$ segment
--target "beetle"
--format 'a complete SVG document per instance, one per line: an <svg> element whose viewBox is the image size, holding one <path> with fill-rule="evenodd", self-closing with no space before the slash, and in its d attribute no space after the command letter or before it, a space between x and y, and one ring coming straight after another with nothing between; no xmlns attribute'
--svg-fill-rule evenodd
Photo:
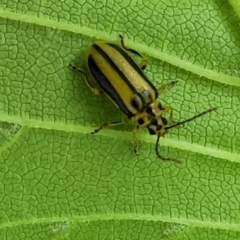
<svg viewBox="0 0 240 240"><path fill-rule="evenodd" d="M99 40L95 41L87 50L87 72L70 63L69 68L82 75L93 93L97 94L102 93L106 94L109 99L125 114L126 118L125 120L116 122L106 122L98 128L93 131L92 134L96 133L105 128L122 124L134 117L135 118L134 127L132 131L134 143L134 151L137 155L137 150L138 141L136 135L138 129L141 128L146 127L151 135L157 135L157 140L155 146L155 150L158 157L164 160L180 162L176 159L164 157L160 154L158 145L161 137L165 135L169 129L173 128L193 120L205 114L216 110L216 108L211 108L181 122L177 122L173 120L173 108L170 106L163 106L158 99L159 95L161 95L168 89L173 86L175 86L178 81L172 81L164 85L157 89L146 76L143 71L147 65L147 61L140 53L133 49L126 46L123 37L119 34L121 46L107 41ZM127 52L137 55L141 58L140 64L137 64L130 56ZM169 125L167 119L163 115L168 112L170 113L169 121L171 124ZM89 76L94 80L96 86L92 86Z"/></svg>

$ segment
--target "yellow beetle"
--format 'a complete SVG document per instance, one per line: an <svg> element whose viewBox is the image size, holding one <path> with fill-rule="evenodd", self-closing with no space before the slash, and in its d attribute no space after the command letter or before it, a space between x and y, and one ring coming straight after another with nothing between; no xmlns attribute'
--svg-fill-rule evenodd
<svg viewBox="0 0 240 240"><path fill-rule="evenodd" d="M178 162L178 159L167 158L160 155L158 145L161 137L170 129L183 124L212 111L216 110L216 108L212 108L207 110L181 122L174 122L172 115L173 109L169 106L162 106L157 98L169 88L175 85L178 81L172 81L157 90L142 71L146 68L147 62L142 56L142 55L133 49L129 48L125 45L123 37L120 34L121 47L113 43L99 40L93 43L87 51L87 61L88 73L72 64L69 65L70 68L84 76L87 84L95 94L101 93L101 92L105 93L114 104L127 116L127 120L116 122L107 122L102 125L92 133L97 133L102 129L111 126L122 124L134 117L135 121L133 132L134 146L134 150L136 154L137 143L136 132L141 127L146 127L151 135L156 134L157 138L155 148L157 156L162 159ZM128 51L141 57L142 61L139 65L125 52ZM170 112L170 116L169 120L172 125L168 125L168 120L162 116L167 112ZM91 86L89 78L89 73L95 81L96 87Z"/></svg>

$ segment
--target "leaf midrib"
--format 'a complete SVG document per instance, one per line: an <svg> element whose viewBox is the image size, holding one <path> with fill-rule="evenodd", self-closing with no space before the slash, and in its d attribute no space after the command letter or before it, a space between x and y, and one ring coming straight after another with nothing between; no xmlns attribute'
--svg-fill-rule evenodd
<svg viewBox="0 0 240 240"><path fill-rule="evenodd" d="M129 221L127 220L144 221L155 221L173 223L186 225L192 227L218 229L226 230L230 230L236 232L240 232L239 224L224 222L203 221L191 219L162 216L155 215L139 214L130 213L126 214L103 214L89 215L79 216L59 217L55 217L37 218L11 222L7 222L0 225L0 229L16 227L24 225L41 224L63 222L75 222L82 223L80 222L101 221L118 220L122 220Z"/></svg>
<svg viewBox="0 0 240 240"><path fill-rule="evenodd" d="M0 121L4 122L8 122L18 124L26 128L40 128L49 130L53 130L69 132L86 134L90 134L96 127L87 126L83 125L75 125L70 123L66 123L46 121L42 121L34 119L25 119L21 117L15 116L11 116L4 114L0 114ZM183 150L190 152L208 156L209 159L214 158L223 159L228 161L240 163L240 154L234 153L211 147L208 147L184 141L180 141L176 139L172 139L165 137L167 138L162 139L161 145ZM104 131L101 131L97 134L106 137L121 139L125 139L131 141L132 139L132 134L127 131L120 131L109 129L104 129ZM138 133L138 139L141 141L153 144L155 144L156 139L149 135L142 133ZM4 145L0 150L0 152L9 147L10 142L8 145ZM17 136L11 140L14 142L17 140Z"/></svg>

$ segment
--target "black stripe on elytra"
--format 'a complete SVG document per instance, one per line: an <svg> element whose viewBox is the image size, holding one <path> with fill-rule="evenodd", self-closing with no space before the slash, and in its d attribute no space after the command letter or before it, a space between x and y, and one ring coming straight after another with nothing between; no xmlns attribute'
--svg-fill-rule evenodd
<svg viewBox="0 0 240 240"><path fill-rule="evenodd" d="M116 104L119 108L125 115L129 117L133 117L134 115L125 105L123 101L116 90L114 88L109 80L104 74L98 66L92 57L91 53L88 57L88 63L89 69L92 75L97 82L97 83L101 88Z"/></svg>
<svg viewBox="0 0 240 240"><path fill-rule="evenodd" d="M132 91L134 95L136 95L141 99L141 103L143 103L139 106L137 105L139 105L133 98L132 101L132 106L137 110L142 110L143 104L144 106L144 99L142 95L138 93L136 88L132 85L128 78L124 74L109 56L107 53L105 53L103 49L96 44L93 44L94 49L109 63L111 67L120 77L128 86Z"/></svg>
<svg viewBox="0 0 240 240"><path fill-rule="evenodd" d="M156 88L155 87L144 74L143 72L133 59L120 47L117 45L110 43L106 43L118 51L134 69L151 87L155 92L155 96L157 99L158 95L158 92Z"/></svg>
<svg viewBox="0 0 240 240"><path fill-rule="evenodd" d="M121 70L122 69L119 69L113 61L109 56L109 55L105 53L103 49L98 46L99 45L94 44L93 46L95 50L97 50L101 56L103 56L110 65L114 70L126 83L133 92L137 94L137 92L133 85L129 82L128 78L125 76Z"/></svg>

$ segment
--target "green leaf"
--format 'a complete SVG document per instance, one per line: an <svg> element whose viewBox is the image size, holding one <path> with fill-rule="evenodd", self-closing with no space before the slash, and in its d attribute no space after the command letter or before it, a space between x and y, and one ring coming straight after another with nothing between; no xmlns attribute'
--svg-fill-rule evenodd
<svg viewBox="0 0 240 240"><path fill-rule="evenodd" d="M0 4L0 148L0 239L167 239L240 239L240 233L240 75L240 26L238 1L209 0L197 1L152 0L148 1L28 1L2 0ZM183 120L212 107L218 107L217 111L170 131L161 142L161 155L181 159L181 164L164 162L157 158L154 149L156 138L143 129L138 135L140 142L138 157L133 153L131 131L133 123L118 128L106 129L94 135L89 133L106 121L115 121L124 117L106 97L93 95L81 77L68 69L68 63L73 62L79 66L84 66L86 48L97 38L118 42L119 33L124 35L127 45L146 55L148 59L146 74L157 87L175 78L180 82L160 98L162 102L173 107L175 119Z"/></svg>

